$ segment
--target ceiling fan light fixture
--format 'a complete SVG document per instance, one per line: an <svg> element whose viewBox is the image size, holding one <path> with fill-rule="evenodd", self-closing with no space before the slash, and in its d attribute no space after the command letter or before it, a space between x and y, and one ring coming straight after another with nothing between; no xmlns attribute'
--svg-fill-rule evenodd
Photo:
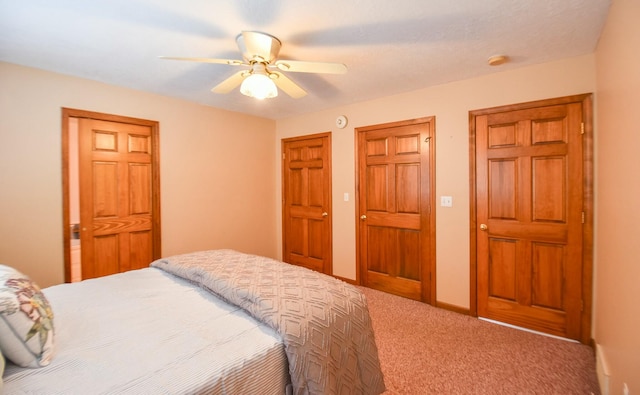
<svg viewBox="0 0 640 395"><path fill-rule="evenodd" d="M278 94L277 88L273 80L265 73L254 72L243 80L239 91L244 95L261 100L263 99L276 97Z"/></svg>
<svg viewBox="0 0 640 395"><path fill-rule="evenodd" d="M250 68L235 73L219 83L210 90L214 93L221 94L228 93L240 86L240 90L243 95L258 99L272 98L278 96L279 89L292 98L297 99L305 96L307 92L284 74L280 71L304 73L343 74L347 72L347 67L341 63L316 62L291 60L277 60L282 43L277 38L265 33L253 31L244 31L236 37L236 41L242 55L242 60L236 59L180 57L160 57L166 59L190 61L246 67Z"/></svg>

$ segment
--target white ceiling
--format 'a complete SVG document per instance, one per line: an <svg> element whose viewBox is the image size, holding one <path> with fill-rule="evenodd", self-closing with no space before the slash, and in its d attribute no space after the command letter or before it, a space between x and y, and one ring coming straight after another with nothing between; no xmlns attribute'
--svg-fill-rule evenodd
<svg viewBox="0 0 640 395"><path fill-rule="evenodd" d="M307 113L523 66L591 53L595 50L610 4L609 0L218 0L0 0L0 60L187 100L215 107L276 119ZM243 30L263 31L282 40L281 59L345 63L350 71L343 75L288 73L289 77L310 93L301 99L292 99L281 91L277 98L259 101L241 95L238 89L227 95L213 94L210 89L239 69L233 66L157 59L159 55L241 59L234 38ZM486 59L495 54L507 54L512 61L500 67L489 67Z"/></svg>

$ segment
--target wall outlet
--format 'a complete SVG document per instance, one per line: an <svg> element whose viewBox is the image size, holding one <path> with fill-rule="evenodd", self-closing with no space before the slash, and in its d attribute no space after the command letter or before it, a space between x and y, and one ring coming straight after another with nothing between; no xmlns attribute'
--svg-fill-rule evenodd
<svg viewBox="0 0 640 395"><path fill-rule="evenodd" d="M441 196L441 206L444 207L452 207L452 196Z"/></svg>

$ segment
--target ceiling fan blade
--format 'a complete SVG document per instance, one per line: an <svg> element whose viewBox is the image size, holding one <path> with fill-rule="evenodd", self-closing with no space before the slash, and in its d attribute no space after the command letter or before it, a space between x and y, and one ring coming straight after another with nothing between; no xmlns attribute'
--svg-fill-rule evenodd
<svg viewBox="0 0 640 395"><path fill-rule="evenodd" d="M237 65L249 65L241 60L225 59L208 58L194 57L179 57L161 56L158 57L162 59L175 60L187 61L208 63L223 64L232 65L236 66Z"/></svg>
<svg viewBox="0 0 640 395"><path fill-rule="evenodd" d="M339 63L311 62L305 61L283 60L279 60L274 63L281 71L300 72L314 73L337 74L343 74L347 72L347 68L346 65Z"/></svg>
<svg viewBox="0 0 640 395"><path fill-rule="evenodd" d="M224 94L228 93L235 88L241 84L244 79L248 74L247 70L237 72L211 89L211 91L215 93Z"/></svg>
<svg viewBox="0 0 640 395"><path fill-rule="evenodd" d="M246 61L259 60L255 58L258 57L267 62L271 62L276 59L281 47L281 41L275 37L265 33L252 31L243 31L236 39L237 44L243 56Z"/></svg>
<svg viewBox="0 0 640 395"><path fill-rule="evenodd" d="M274 79L275 84L282 90L287 94L293 98L300 98L306 96L307 92L290 79L283 74L278 72L272 72L271 74L277 75L277 78Z"/></svg>

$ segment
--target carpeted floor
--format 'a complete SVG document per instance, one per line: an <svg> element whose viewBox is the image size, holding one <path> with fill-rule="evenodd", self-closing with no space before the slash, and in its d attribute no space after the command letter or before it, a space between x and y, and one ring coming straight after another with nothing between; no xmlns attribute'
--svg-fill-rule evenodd
<svg viewBox="0 0 640 395"><path fill-rule="evenodd" d="M593 350L588 346L506 327L371 289L360 287L367 297L371 317L388 394L599 394Z"/></svg>

